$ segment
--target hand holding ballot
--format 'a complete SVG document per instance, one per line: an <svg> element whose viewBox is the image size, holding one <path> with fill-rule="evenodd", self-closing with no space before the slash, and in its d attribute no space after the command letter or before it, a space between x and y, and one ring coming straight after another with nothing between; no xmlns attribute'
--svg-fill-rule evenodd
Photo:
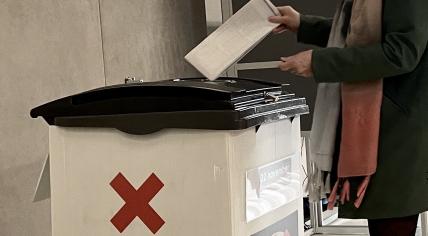
<svg viewBox="0 0 428 236"><path fill-rule="evenodd" d="M282 57L280 62L278 66L282 71L288 72L301 77L309 78L313 77L312 64L312 50L308 50L297 54L293 56L286 57ZM272 31L272 32L277 34L282 33L288 30L297 33L299 29L300 25L300 13L296 11L296 10L289 6L283 6L278 8L281 15L279 16L272 16L267 19L272 23L281 24Z"/></svg>
<svg viewBox="0 0 428 236"><path fill-rule="evenodd" d="M278 9L281 15L279 16L275 16L269 17L269 22L274 23L281 24L272 31L275 33L280 33L284 32L288 30L297 33L298 30L300 26L300 13L296 11L296 10L289 6L281 6L283 7L278 7Z"/></svg>
<svg viewBox="0 0 428 236"><path fill-rule="evenodd" d="M311 60L312 62L312 50L308 50L289 57L282 57L280 62L279 67L282 71L289 72L295 75L300 76L305 78L309 78L313 77L312 65Z"/></svg>
<svg viewBox="0 0 428 236"><path fill-rule="evenodd" d="M232 65L237 62L243 57L279 25L278 23L270 23L267 19L272 16L279 16L281 12L268 0L251 0L222 25L195 48L186 55L185 59L210 80L215 80Z"/></svg>
<svg viewBox="0 0 428 236"><path fill-rule="evenodd" d="M300 26L300 13L295 10L290 6L276 7L268 0L251 0L222 25L185 56L185 59L207 78L210 80L215 80L232 65L237 62L266 37L270 32L279 33L288 30L297 33ZM286 58L279 66L283 71L287 71L300 76L308 77L312 77L311 62L311 51L304 54Z"/></svg>

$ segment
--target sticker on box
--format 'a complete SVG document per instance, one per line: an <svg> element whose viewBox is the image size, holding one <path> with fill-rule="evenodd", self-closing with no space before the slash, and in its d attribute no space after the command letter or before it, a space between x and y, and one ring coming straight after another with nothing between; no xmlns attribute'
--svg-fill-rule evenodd
<svg viewBox="0 0 428 236"><path fill-rule="evenodd" d="M247 222L254 220L268 213L297 199L300 195L301 184L300 181L300 174L293 172L292 164L293 156L291 156L251 170L246 172L246 218Z"/></svg>

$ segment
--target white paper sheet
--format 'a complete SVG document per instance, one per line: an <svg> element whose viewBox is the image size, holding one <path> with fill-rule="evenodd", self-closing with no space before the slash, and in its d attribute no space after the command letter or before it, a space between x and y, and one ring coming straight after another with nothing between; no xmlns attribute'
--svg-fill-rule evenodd
<svg viewBox="0 0 428 236"><path fill-rule="evenodd" d="M233 64L238 61L244 56L271 32L279 24L273 24L268 21L268 17L280 14L276 7L268 0L251 0L227 21L190 52L184 58L210 80L215 80L223 72Z"/></svg>

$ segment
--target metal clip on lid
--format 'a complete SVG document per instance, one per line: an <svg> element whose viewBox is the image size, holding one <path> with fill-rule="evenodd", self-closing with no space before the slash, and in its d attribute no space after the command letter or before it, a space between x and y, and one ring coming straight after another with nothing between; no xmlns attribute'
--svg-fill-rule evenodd
<svg viewBox="0 0 428 236"><path fill-rule="evenodd" d="M145 81L141 80L137 80L136 77L126 77L124 81L126 83L124 84L137 83L142 83Z"/></svg>
<svg viewBox="0 0 428 236"><path fill-rule="evenodd" d="M271 103L278 102L280 99L280 97L274 94L270 93L265 93L265 102L267 103Z"/></svg>

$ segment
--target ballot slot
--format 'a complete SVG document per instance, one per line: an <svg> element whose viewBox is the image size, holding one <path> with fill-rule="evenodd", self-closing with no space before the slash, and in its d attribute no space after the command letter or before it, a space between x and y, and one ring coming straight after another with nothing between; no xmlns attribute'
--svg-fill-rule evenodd
<svg viewBox="0 0 428 236"><path fill-rule="evenodd" d="M271 69L243 70L237 72L240 77L264 78L270 81L274 81L278 83L289 84L286 88L287 90L292 91L301 96L305 98L305 102L309 105L309 108L312 112L314 108L316 93L316 83L309 79L302 79L290 74L283 72L275 67ZM302 117L302 130L307 131L311 130L312 122L312 113L308 115Z"/></svg>
<svg viewBox="0 0 428 236"><path fill-rule="evenodd" d="M238 103L234 103L234 105L235 109L239 110L240 108L244 108L249 106L261 104L268 104L277 102L287 100L293 99L295 96L295 94L281 94L277 93L271 94L273 93L266 93L268 94L264 94L263 97L250 100Z"/></svg>
<svg viewBox="0 0 428 236"><path fill-rule="evenodd" d="M290 99L290 100L275 102L268 104L253 105L251 106L238 108L237 111L239 111L241 117L249 117L258 114L267 114L271 112L271 111L275 111L288 110L296 108L300 106L306 106L305 99Z"/></svg>

